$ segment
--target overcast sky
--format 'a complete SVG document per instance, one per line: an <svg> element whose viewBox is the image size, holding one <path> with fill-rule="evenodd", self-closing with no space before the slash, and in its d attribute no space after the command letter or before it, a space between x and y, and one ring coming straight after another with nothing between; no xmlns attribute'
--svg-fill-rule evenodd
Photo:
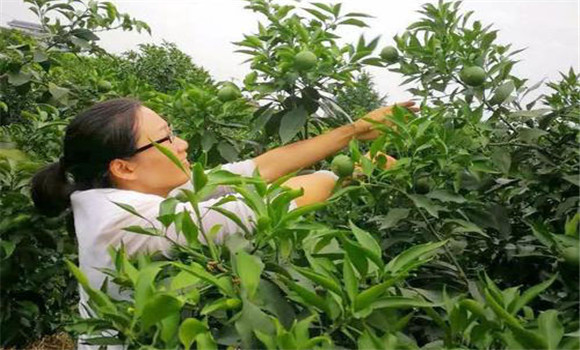
<svg viewBox="0 0 580 350"><path fill-rule="evenodd" d="M259 16L243 8L245 2L241 0L112 0L119 10L148 23L152 30L152 35L126 32L103 33L101 44L113 53L135 48L138 43L159 43L164 39L177 44L179 48L191 56L194 62L204 67L218 80L233 80L239 82L249 70L249 65L240 63L247 57L232 52L237 48L231 42L242 39L242 34L250 34L256 30ZM493 23L495 28L500 30L498 37L499 43L512 43L514 48L528 47L518 58L522 60L513 71L517 76L529 78L533 82L546 78L558 79L558 71L567 71L571 66L580 71L579 0L466 0L463 4L463 10L475 10L473 18L481 20L485 24ZM348 26L349 30L339 32L345 42L354 42L362 32L368 37L381 35L381 46L393 44L392 36L402 33L409 24L420 17L417 11L426 0L343 0L326 2L343 2L343 11L365 12L376 17L367 21L370 27L363 30ZM388 94L390 102L403 100L411 96L399 85L401 80L399 75L380 68L369 68L380 92ZM0 0L0 26L13 19L32 21L36 18L22 0Z"/></svg>

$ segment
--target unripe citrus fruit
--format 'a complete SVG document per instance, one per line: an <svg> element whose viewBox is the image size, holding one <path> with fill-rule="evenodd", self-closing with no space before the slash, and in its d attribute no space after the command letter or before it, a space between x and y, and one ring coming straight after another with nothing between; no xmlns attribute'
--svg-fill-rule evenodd
<svg viewBox="0 0 580 350"><path fill-rule="evenodd" d="M466 84L470 86L480 86L485 81L486 75L485 71L481 67L476 66L464 67L460 73L460 77L462 81Z"/></svg>
<svg viewBox="0 0 580 350"><path fill-rule="evenodd" d="M297 70L302 71L310 70L311 69L316 65L318 57L312 52L307 50L305 50L300 52L294 57L294 64Z"/></svg>
<svg viewBox="0 0 580 350"><path fill-rule="evenodd" d="M562 251L562 255L566 263L572 266L579 266L580 264L580 249L577 247L567 247Z"/></svg>
<svg viewBox="0 0 580 350"><path fill-rule="evenodd" d="M234 100L238 97L238 93L237 89L232 86L229 86L229 85L222 88L218 91L218 99L223 102L226 102Z"/></svg>
<svg viewBox="0 0 580 350"><path fill-rule="evenodd" d="M333 160L331 164L331 168L334 173L340 177L346 177L351 176L354 170L354 164L352 160L348 156L344 155L337 155Z"/></svg>
<svg viewBox="0 0 580 350"><path fill-rule="evenodd" d="M97 85L99 91L104 91L102 92L110 91L112 88L112 84L108 81L104 80L100 80Z"/></svg>
<svg viewBox="0 0 580 350"><path fill-rule="evenodd" d="M226 302L225 302L228 309L232 309L237 308L241 305L241 301L239 299L235 298L229 298L231 299L227 299Z"/></svg>
<svg viewBox="0 0 580 350"><path fill-rule="evenodd" d="M398 52L396 48L392 46L387 46L382 49L380 55L381 58L389 63L396 63L398 60L399 56Z"/></svg>
<svg viewBox="0 0 580 350"><path fill-rule="evenodd" d="M503 103L510 95L515 88L513 84L514 83L508 82L498 87L495 91L493 96L489 101L490 104L494 105Z"/></svg>
<svg viewBox="0 0 580 350"><path fill-rule="evenodd" d="M428 176L421 176L415 180L414 188L416 193L419 194L424 194L428 193L431 189L431 181Z"/></svg>

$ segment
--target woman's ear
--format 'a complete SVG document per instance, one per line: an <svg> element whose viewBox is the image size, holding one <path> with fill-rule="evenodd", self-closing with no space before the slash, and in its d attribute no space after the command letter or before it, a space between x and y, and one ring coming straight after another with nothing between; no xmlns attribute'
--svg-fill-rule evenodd
<svg viewBox="0 0 580 350"><path fill-rule="evenodd" d="M115 181L115 182L122 181L131 181L136 179L137 175L135 171L136 166L133 162L121 159L113 159L109 164L109 172Z"/></svg>

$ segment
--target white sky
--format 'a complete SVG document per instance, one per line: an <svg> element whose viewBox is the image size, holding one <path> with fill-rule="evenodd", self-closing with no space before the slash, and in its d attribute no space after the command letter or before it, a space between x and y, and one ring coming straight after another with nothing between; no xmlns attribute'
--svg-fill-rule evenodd
<svg viewBox="0 0 580 350"><path fill-rule="evenodd" d="M242 39L242 34L251 34L257 29L257 20L263 18L242 7L247 3L241 0L112 0L119 10L148 23L152 30L152 35L118 31L101 35L101 45L113 53L135 48L138 43L159 43L164 39L177 44L179 48L191 56L194 62L208 70L215 79L240 81L249 71L249 65L240 63L248 57L232 52L237 48L231 43ZM580 71L580 36L579 32L580 0L465 0L462 6L463 11L475 10L473 18L481 20L484 25L493 23L495 29L499 29L498 43L512 43L514 49L528 47L518 58L522 60L513 71L517 76L530 78L530 85L544 78L555 79L559 77L558 71L567 71L571 66ZM408 25L420 17L417 11L423 3L435 1L419 0L343 0L322 2L342 2L344 12L366 12L376 17L367 21L371 28L361 29L347 25L348 30L339 33L347 43L355 41L361 33L365 33L367 38L382 35L379 47L393 44L392 38L395 34L402 33ZM389 94L389 102L404 100L411 96L398 84L402 81L399 75L381 68L369 67L379 92ZM0 26L13 19L32 21L36 18L22 0L0 0Z"/></svg>

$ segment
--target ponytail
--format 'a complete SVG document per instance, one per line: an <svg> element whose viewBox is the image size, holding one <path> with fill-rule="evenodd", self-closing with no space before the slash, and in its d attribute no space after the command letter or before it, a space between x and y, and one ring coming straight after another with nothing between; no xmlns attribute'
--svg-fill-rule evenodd
<svg viewBox="0 0 580 350"><path fill-rule="evenodd" d="M62 160L46 166L34 175L31 181L31 196L35 206L39 212L47 216L52 217L57 216L67 209L70 205L70 195L73 190L73 185L69 183L66 174L65 166Z"/></svg>
<svg viewBox="0 0 580 350"><path fill-rule="evenodd" d="M136 114L141 105L140 101L127 98L119 98L97 103L74 118L66 129L63 145L63 155L58 162L53 163L41 169L31 180L31 196L38 211L48 216L57 216L70 207L70 195L75 191L80 191L98 188L109 188L114 187L108 170L109 163L114 159L127 157L135 152L137 140L137 121Z"/></svg>

